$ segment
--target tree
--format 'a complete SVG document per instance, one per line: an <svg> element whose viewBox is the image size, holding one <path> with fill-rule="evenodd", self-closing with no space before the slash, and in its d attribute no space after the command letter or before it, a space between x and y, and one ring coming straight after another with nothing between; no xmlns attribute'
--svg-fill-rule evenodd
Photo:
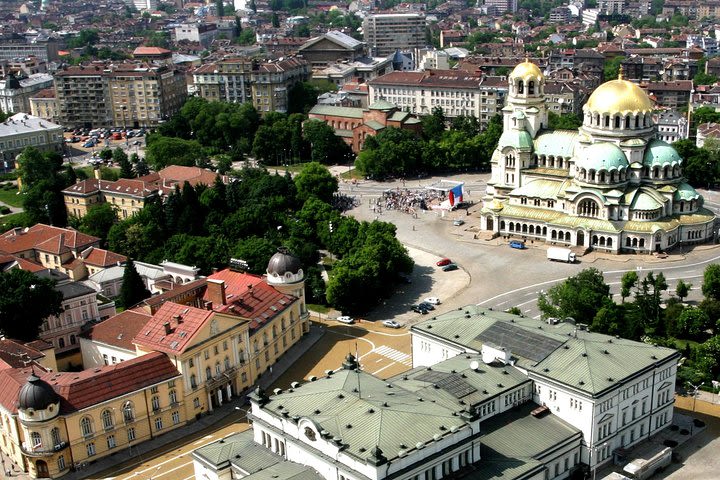
<svg viewBox="0 0 720 480"><path fill-rule="evenodd" d="M570 317L581 323L591 323L600 309L611 301L610 288L604 281L603 273L593 267L582 271L575 276L569 278L562 283L556 285L549 289L547 293L540 293L538 300L538 305L544 319L545 318L553 317L562 318Z"/></svg>
<svg viewBox="0 0 720 480"><path fill-rule="evenodd" d="M254 31L250 28L246 28L241 31L236 40L237 43L241 45L251 45L255 44L256 40L256 36Z"/></svg>
<svg viewBox="0 0 720 480"><path fill-rule="evenodd" d="M55 284L52 280L39 277L29 271L17 269L0 272L0 331L6 338L24 341L31 341L36 339L44 319L51 315L59 315L62 311L61 307L63 298L62 293L54 289Z"/></svg>
<svg viewBox="0 0 720 480"><path fill-rule="evenodd" d="M107 148L103 148L99 153L98 155L102 160L107 161L113 158L113 152L111 149Z"/></svg>
<svg viewBox="0 0 720 480"><path fill-rule="evenodd" d="M199 161L205 157L202 146L196 140L186 140L179 138L175 138L152 135L148 139L148 145L146 151L147 162L152 166L154 170L159 170L169 165L195 166Z"/></svg>
<svg viewBox="0 0 720 480"><path fill-rule="evenodd" d="M338 180L330 172L326 167L316 162L311 162L304 166L300 173L295 177L294 181L297 191L298 198L301 202L305 202L309 197L314 197L327 203L331 201L338 188Z"/></svg>
<svg viewBox="0 0 720 480"><path fill-rule="evenodd" d="M559 115L551 111L548 114L548 129L567 130L576 130L582 125L582 121L577 114L567 113Z"/></svg>
<svg viewBox="0 0 720 480"><path fill-rule="evenodd" d="M608 60L605 62L604 73L604 77L605 81L616 80L618 77L620 66L625 57L619 56Z"/></svg>
<svg viewBox="0 0 720 480"><path fill-rule="evenodd" d="M631 290L636 287L638 280L638 274L634 271L631 271L624 273L621 279L621 293L622 303L624 303L626 298L631 295Z"/></svg>
<svg viewBox="0 0 720 480"><path fill-rule="evenodd" d="M67 215L62 190L67 187L71 177L58 173L62 166L62 157L54 152L41 152L33 147L28 147L17 157L18 173L22 182L22 189L25 194L23 200L23 207L31 223L47 223L57 226L65 226L67 222Z"/></svg>
<svg viewBox="0 0 720 480"><path fill-rule="evenodd" d="M342 162L351 155L350 147L341 139L335 135L334 129L324 122L317 120L309 120L304 124L303 135L305 139L311 146L311 157L312 161L324 164L338 163Z"/></svg>
<svg viewBox="0 0 720 480"><path fill-rule="evenodd" d="M703 294L706 298L720 301L720 264L713 263L707 266L704 272L703 278L702 291Z"/></svg>
<svg viewBox="0 0 720 480"><path fill-rule="evenodd" d="M142 278L138 273L135 267L133 260L129 258L125 265L123 277L123 281L118 299L118 303L125 309L130 308L151 295Z"/></svg>
<svg viewBox="0 0 720 480"><path fill-rule="evenodd" d="M676 322L677 334L683 338L699 338L709 326L710 320L706 313L699 308L690 307L683 310Z"/></svg>
<svg viewBox="0 0 720 480"><path fill-rule="evenodd" d="M141 177L149 174L150 172L149 168L144 160L141 159L135 164L134 169L135 172L138 177Z"/></svg>
<svg viewBox="0 0 720 480"><path fill-rule="evenodd" d="M219 17L223 17L225 14L225 6L223 0L216 0L215 4L218 18Z"/></svg>
<svg viewBox="0 0 720 480"><path fill-rule="evenodd" d="M98 237L102 240L103 245L107 245L107 238L110 230L117 220L117 210L115 206L109 203L98 203L90 206L85 216L81 218L79 229L86 234Z"/></svg>
<svg viewBox="0 0 720 480"><path fill-rule="evenodd" d="M422 126L423 136L427 139L439 139L445 130L446 117L445 117L443 109L440 107L434 107L431 114L422 117Z"/></svg>
<svg viewBox="0 0 720 480"><path fill-rule="evenodd" d="M135 176L132 165L127 155L123 149L117 146L112 152L112 157L113 161L120 165L120 170L119 177L122 178L134 178Z"/></svg>
<svg viewBox="0 0 720 480"><path fill-rule="evenodd" d="M675 290L678 298L682 301L688 296L690 291L692 287L692 284L686 283L680 278L677 282Z"/></svg>
<svg viewBox="0 0 720 480"><path fill-rule="evenodd" d="M280 26L280 24L278 16L276 12L273 12L271 18L271 23L274 29L275 28L279 28Z"/></svg>

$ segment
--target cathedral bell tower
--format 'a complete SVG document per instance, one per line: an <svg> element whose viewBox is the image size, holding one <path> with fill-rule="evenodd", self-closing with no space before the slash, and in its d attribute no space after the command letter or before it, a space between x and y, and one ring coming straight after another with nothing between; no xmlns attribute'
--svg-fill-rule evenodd
<svg viewBox="0 0 720 480"><path fill-rule="evenodd" d="M539 67L527 59L515 67L508 77L509 87L509 92L506 105L503 110L504 114L503 127L505 131L512 128L512 119L514 112L522 112L526 119L526 129L534 139L540 130L548 127L548 116L544 92L545 78Z"/></svg>

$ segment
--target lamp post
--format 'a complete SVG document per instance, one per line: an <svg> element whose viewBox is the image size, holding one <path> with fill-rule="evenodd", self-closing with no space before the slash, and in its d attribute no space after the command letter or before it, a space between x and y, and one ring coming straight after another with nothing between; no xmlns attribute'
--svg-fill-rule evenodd
<svg viewBox="0 0 720 480"><path fill-rule="evenodd" d="M599 449L608 446L607 442L601 445L595 446L588 445L589 457L589 463L592 464L593 462L593 452L597 453ZM598 463L597 458L592 468L592 480L596 480L597 469L598 467Z"/></svg>
<svg viewBox="0 0 720 480"><path fill-rule="evenodd" d="M695 412L697 394L699 389L706 382L702 382L698 385L697 386L688 381L689 382L686 382L689 386L693 388L693 392L692 394L693 398L693 402L692 411Z"/></svg>

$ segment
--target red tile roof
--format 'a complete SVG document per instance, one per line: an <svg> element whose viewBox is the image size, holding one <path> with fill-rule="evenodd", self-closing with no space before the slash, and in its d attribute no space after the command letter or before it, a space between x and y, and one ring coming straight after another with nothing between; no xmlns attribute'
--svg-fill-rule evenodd
<svg viewBox="0 0 720 480"><path fill-rule="evenodd" d="M13 368L20 368L27 365L23 361L30 360L36 360L44 357L45 355L40 351L32 347L28 344L23 344L17 341L8 339L2 339L0 342L0 358L8 365Z"/></svg>
<svg viewBox="0 0 720 480"><path fill-rule="evenodd" d="M172 51L162 48L158 47L154 47L138 46L133 52L133 56L144 55L171 55Z"/></svg>
<svg viewBox="0 0 720 480"><path fill-rule="evenodd" d="M113 266L127 261L127 257L108 250L102 249L95 247L91 247L80 254L85 264L94 266L105 267Z"/></svg>
<svg viewBox="0 0 720 480"><path fill-rule="evenodd" d="M181 186L187 181L192 187L202 183L207 186L212 186L218 174L209 170L197 167L191 167L175 165L171 165L160 170L157 174L160 176L163 189L172 189L176 184ZM222 178L226 183L227 177Z"/></svg>
<svg viewBox="0 0 720 480"><path fill-rule="evenodd" d="M160 177L157 173L153 173L146 176L133 179L120 179L116 181L111 181L92 179L87 179L76 183L63 190L63 193L84 195L93 194L99 191L115 194L124 194L132 196L145 198L156 193L159 186Z"/></svg>
<svg viewBox="0 0 720 480"><path fill-rule="evenodd" d="M213 305L214 311L240 316L251 320L249 327L253 331L291 306L297 297L281 293L271 286L260 276L225 269L208 277L210 279L224 281L227 305ZM204 300L210 300L206 290Z"/></svg>
<svg viewBox="0 0 720 480"><path fill-rule="evenodd" d="M69 228L62 228L54 227L43 224L37 224L27 229L13 229L6 232L0 236L0 251L2 251L13 254L37 248L42 251L47 251L50 253L56 253L66 247L70 249L83 249L99 243L100 239L96 237L84 234Z"/></svg>
<svg viewBox="0 0 720 480"><path fill-rule="evenodd" d="M159 352L153 352L146 355L116 364L74 373L58 373L48 372L38 376L53 387L56 392L62 397L61 404L61 412L66 413L75 411L134 392L152 385L178 377L179 373L167 356Z"/></svg>
<svg viewBox="0 0 720 480"><path fill-rule="evenodd" d="M4 271L11 268L15 267L32 272L36 272L46 269L41 265L36 263L13 255L0 252L0 271Z"/></svg>
<svg viewBox="0 0 720 480"><path fill-rule="evenodd" d="M166 302L160 308L135 336L132 341L143 348L175 355L184 352L192 340L210 319L214 315L213 311L200 309L190 306ZM165 323L169 324L170 332L166 331Z"/></svg>
<svg viewBox="0 0 720 480"><path fill-rule="evenodd" d="M142 305L145 305L153 309L159 308L159 306L166 302L173 302L178 298L186 295L194 289L198 290L197 296L200 297L201 295L200 291L204 290L206 286L206 279L202 278L185 284L180 286L176 286L171 290L162 294L153 296L142 302Z"/></svg>
<svg viewBox="0 0 720 480"><path fill-rule="evenodd" d="M83 334L83 337L101 343L132 351L136 350L132 340L153 317L143 309L139 309L127 310L93 326Z"/></svg>
<svg viewBox="0 0 720 480"><path fill-rule="evenodd" d="M6 368L0 369L0 404L7 410L13 414L17 412L17 406L19 391L25 383L32 372L31 367L15 368ZM38 368L35 366L35 372L38 373Z"/></svg>

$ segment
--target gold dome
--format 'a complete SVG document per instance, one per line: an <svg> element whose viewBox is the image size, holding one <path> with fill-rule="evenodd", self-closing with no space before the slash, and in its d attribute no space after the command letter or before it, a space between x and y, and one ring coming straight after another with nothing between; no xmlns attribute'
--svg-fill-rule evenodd
<svg viewBox="0 0 720 480"><path fill-rule="evenodd" d="M590 112L614 114L616 113L625 114L633 112L648 112L653 110L653 103L645 92L635 83L620 78L606 82L600 86L592 93L583 110L589 110Z"/></svg>
<svg viewBox="0 0 720 480"><path fill-rule="evenodd" d="M517 65L511 73L509 78L517 78L526 79L532 77L540 79L545 78L538 66L526 59L525 61Z"/></svg>

